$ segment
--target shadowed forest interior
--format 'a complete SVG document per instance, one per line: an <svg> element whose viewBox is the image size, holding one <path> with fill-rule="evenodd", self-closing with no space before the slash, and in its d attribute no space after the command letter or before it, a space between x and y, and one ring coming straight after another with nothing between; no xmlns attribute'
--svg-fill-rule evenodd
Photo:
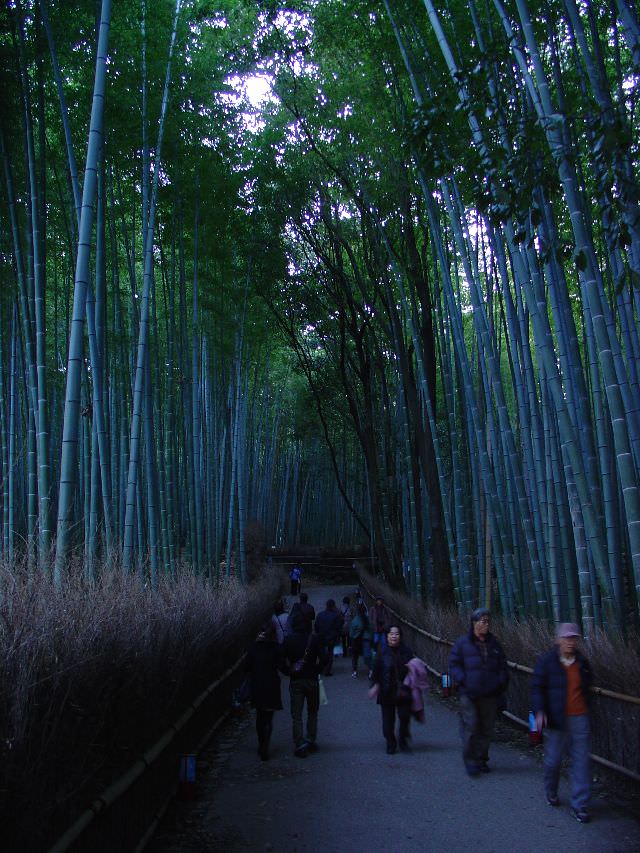
<svg viewBox="0 0 640 853"><path fill-rule="evenodd" d="M1 11L2 155L0 373L3 557L63 578L74 555L91 580L107 565L157 581L186 562L198 574L247 576L248 555L276 546L362 547L386 578L417 596L460 605L494 601L505 615L579 619L585 628L637 623L640 583L640 409L638 312L640 296L637 101L640 26L633 3L580 2L390 2L252 3L248 2L58 3L14 1Z"/></svg>

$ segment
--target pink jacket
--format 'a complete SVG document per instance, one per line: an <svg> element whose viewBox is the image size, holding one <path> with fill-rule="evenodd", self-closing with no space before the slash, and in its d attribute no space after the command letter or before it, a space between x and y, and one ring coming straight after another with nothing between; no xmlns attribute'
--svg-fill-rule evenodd
<svg viewBox="0 0 640 853"><path fill-rule="evenodd" d="M406 664L408 671L403 683L411 689L412 698L411 705L411 712L420 722L424 722L424 708L423 691L427 690L429 686L428 675L426 665L420 658L414 657Z"/></svg>

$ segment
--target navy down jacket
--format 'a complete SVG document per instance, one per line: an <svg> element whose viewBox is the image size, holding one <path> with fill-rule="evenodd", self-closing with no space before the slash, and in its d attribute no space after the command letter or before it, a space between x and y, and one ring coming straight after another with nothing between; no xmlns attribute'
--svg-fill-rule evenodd
<svg viewBox="0 0 640 853"><path fill-rule="evenodd" d="M509 678L505 654L500 644L490 632L486 638L486 656L481 652L481 641L477 640L472 630L467 634L459 637L452 649L449 660L450 675L462 694L472 699L489 696L498 696L503 693L508 684Z"/></svg>
<svg viewBox="0 0 640 853"><path fill-rule="evenodd" d="M339 640L344 620L340 612L335 609L325 609L316 616L315 625L315 630L325 644L334 644Z"/></svg>
<svg viewBox="0 0 640 853"><path fill-rule="evenodd" d="M547 718L547 724L550 728L563 729L565 722L565 712L567 693L567 677L564 665L560 661L557 646L538 658L535 665L531 685L531 706L534 713L541 711L545 713ZM589 691L592 681L592 672L588 661L580 652L576 652L575 656L581 672L581 685L585 700L589 701Z"/></svg>

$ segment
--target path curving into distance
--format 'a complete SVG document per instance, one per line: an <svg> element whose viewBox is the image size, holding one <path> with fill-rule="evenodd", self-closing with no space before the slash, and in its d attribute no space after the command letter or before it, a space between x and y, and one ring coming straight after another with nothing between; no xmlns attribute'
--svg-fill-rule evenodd
<svg viewBox="0 0 640 853"><path fill-rule="evenodd" d="M472 780L464 772L457 730L457 716L435 697L427 695L425 725L412 724L412 754L386 755L378 707L367 698L367 673L362 666L359 679L352 679L350 660L335 659L334 676L324 679L330 703L319 710L318 753L301 760L293 756L287 678L281 680L284 710L275 714L270 761L258 760L253 713L230 726L201 756L197 800L188 804L175 804L146 850L155 853L226 853L274 851L290 853L401 853L412 851L495 853L636 853L640 850L640 821L596 796L592 803L593 822L580 826L569 814L567 780L561 781L561 808L547 806L542 789L542 770L528 751L523 733L521 749L494 743L491 752L492 773ZM307 590L317 612L330 596L339 604L344 595L353 593L352 587L315 587Z"/></svg>

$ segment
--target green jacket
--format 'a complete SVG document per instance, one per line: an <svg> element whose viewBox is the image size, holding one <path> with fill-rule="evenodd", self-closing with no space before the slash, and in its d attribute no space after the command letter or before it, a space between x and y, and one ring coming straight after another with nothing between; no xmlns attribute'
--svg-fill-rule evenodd
<svg viewBox="0 0 640 853"><path fill-rule="evenodd" d="M356 612L356 614L351 621L349 628L349 635L352 640L362 637L364 639L370 639L370 627L368 618Z"/></svg>

